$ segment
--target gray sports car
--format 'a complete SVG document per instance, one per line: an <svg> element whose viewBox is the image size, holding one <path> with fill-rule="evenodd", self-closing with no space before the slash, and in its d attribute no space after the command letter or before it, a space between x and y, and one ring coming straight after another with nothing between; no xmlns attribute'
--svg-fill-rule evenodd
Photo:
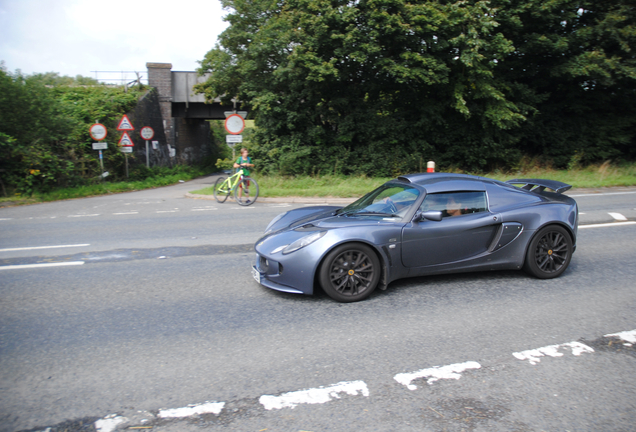
<svg viewBox="0 0 636 432"><path fill-rule="evenodd" d="M505 182L469 175L437 173L421 173L401 176L384 184L346 207L320 206L295 209L279 215L271 221L263 237L255 244L256 262L252 269L253 277L265 287L290 293L313 294L317 282L332 299L343 302L365 300L378 286L384 290L390 282L401 278L435 274L522 268L535 277L544 279L557 277L565 271L575 250L578 224L578 208L575 200L562 194L572 187L561 182L539 179L516 179Z"/></svg>

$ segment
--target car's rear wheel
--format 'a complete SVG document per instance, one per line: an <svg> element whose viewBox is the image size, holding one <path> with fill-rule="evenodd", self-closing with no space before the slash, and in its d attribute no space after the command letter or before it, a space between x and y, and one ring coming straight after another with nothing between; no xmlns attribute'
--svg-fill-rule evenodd
<svg viewBox="0 0 636 432"><path fill-rule="evenodd" d="M528 249L524 266L524 270L534 276L541 279L546 279L558 277L565 271L569 264L573 253L573 245L572 240L568 232L562 227L556 225L552 225L543 228L537 233L531 242Z"/></svg>
<svg viewBox="0 0 636 432"><path fill-rule="evenodd" d="M357 243L339 245L326 256L321 267L319 275L320 284L327 295L340 302L353 302L365 299L372 293L377 286L380 279L381 268L379 259L374 251L366 245Z"/></svg>

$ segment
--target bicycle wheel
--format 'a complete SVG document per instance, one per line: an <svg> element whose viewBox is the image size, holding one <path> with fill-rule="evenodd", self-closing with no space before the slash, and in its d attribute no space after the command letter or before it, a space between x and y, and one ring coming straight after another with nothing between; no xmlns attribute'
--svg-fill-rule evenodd
<svg viewBox="0 0 636 432"><path fill-rule="evenodd" d="M215 181L213 192L214 190L214 196L218 203L222 203L226 201L231 191L229 187L228 180L226 177L220 176L222 177L217 178L216 183Z"/></svg>
<svg viewBox="0 0 636 432"><path fill-rule="evenodd" d="M254 203L259 195L259 187L256 181L252 178L248 177L244 177L239 183L236 187L234 193L235 199L238 204L244 206L248 206Z"/></svg>

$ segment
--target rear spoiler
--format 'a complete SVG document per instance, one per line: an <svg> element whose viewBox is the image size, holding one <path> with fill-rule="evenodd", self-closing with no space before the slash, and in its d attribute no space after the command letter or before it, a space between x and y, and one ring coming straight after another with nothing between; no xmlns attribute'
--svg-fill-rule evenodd
<svg viewBox="0 0 636 432"><path fill-rule="evenodd" d="M560 194L572 188L572 186L565 183L553 180L539 179L515 179L506 181L506 183L514 185L524 185L519 187L523 189L534 192L539 193L543 192L547 188L551 189Z"/></svg>

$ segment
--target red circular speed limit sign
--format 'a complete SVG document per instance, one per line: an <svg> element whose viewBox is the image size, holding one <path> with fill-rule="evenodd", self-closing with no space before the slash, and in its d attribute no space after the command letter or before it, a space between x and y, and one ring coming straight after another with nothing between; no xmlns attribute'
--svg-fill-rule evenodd
<svg viewBox="0 0 636 432"><path fill-rule="evenodd" d="M225 123L225 128L227 132L234 135L241 134L245 127L245 121L240 115L236 114L231 114L226 118Z"/></svg>
<svg viewBox="0 0 636 432"><path fill-rule="evenodd" d="M99 141L105 139L107 134L107 130L105 126L101 124L97 123L91 126L89 130L91 136L94 140Z"/></svg>
<svg viewBox="0 0 636 432"><path fill-rule="evenodd" d="M140 132L141 137L145 140L149 140L153 138L154 134L154 130L150 127L146 126L142 128Z"/></svg>

